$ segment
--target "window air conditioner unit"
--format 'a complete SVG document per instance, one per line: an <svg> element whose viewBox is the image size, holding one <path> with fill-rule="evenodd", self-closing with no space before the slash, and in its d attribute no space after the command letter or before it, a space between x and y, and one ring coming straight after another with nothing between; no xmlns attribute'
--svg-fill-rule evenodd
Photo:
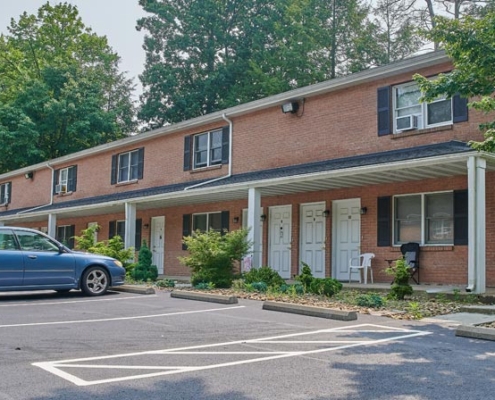
<svg viewBox="0 0 495 400"><path fill-rule="evenodd" d="M396 127L398 131L412 130L418 128L418 116L414 115L408 115L406 116L400 117L396 119L396 123L397 125Z"/></svg>
<svg viewBox="0 0 495 400"><path fill-rule="evenodd" d="M55 192L58 193L62 193L60 194L67 193L67 185L56 185Z"/></svg>

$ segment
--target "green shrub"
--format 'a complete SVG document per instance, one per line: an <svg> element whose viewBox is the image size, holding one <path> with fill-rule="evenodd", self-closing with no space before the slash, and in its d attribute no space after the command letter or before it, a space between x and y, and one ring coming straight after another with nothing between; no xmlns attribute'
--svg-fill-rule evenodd
<svg viewBox="0 0 495 400"><path fill-rule="evenodd" d="M250 284L254 291L264 293L267 291L268 287L268 285L264 282L254 282Z"/></svg>
<svg viewBox="0 0 495 400"><path fill-rule="evenodd" d="M116 259L122 262L123 265L126 270L126 275L130 275L135 266L133 262L135 256L133 247L125 249L124 243L121 237L117 235L107 241L94 242L95 232L97 232L100 228L97 224L81 231L81 236L75 236L76 248L77 250L89 252L89 253L105 255Z"/></svg>
<svg viewBox="0 0 495 400"><path fill-rule="evenodd" d="M184 257L179 257L180 262L191 269L191 281L194 286L200 283L213 283L215 287L224 288L231 287L234 276L233 274L234 262L242 259L247 253L250 247L250 243L247 239L247 230L241 229L222 234L213 230L206 232L197 231L191 236L183 237L183 243L187 245L189 255Z"/></svg>
<svg viewBox="0 0 495 400"><path fill-rule="evenodd" d="M359 306L363 307L376 308L380 308L384 306L385 302L384 298L377 294L371 293L367 293L369 294L362 294L357 296L356 300L356 304Z"/></svg>
<svg viewBox="0 0 495 400"><path fill-rule="evenodd" d="M156 286L159 287L175 287L175 281L174 281L170 279L162 279L156 281Z"/></svg>
<svg viewBox="0 0 495 400"><path fill-rule="evenodd" d="M410 276L410 272L404 259L402 258L396 261L395 266L387 268L385 271L388 274L394 277L394 278L388 298L393 299L400 300L404 300L405 296L410 295L413 293L412 287L409 283Z"/></svg>
<svg viewBox="0 0 495 400"><path fill-rule="evenodd" d="M310 291L310 287L312 282L314 278L312 274L310 266L306 263L305 262L301 262L301 263L303 267L300 275L296 276L295 279L301 283L306 291Z"/></svg>
<svg viewBox="0 0 495 400"><path fill-rule="evenodd" d="M295 283L297 284L288 285L290 284L284 284L279 287L279 291L282 293L286 293L292 295L303 295L305 292L304 286L300 283Z"/></svg>
<svg viewBox="0 0 495 400"><path fill-rule="evenodd" d="M201 282L196 285L194 285L194 288L201 290L212 290L215 288L215 284L211 282Z"/></svg>
<svg viewBox="0 0 495 400"><path fill-rule="evenodd" d="M285 280L279 275L277 271L274 270L267 266L259 268L253 268L249 271L243 274L243 278L246 284L257 282L264 282L268 286L275 286L277 287L281 285L285 284Z"/></svg>
<svg viewBox="0 0 495 400"><path fill-rule="evenodd" d="M131 274L132 278L138 281L145 281L143 282L152 281L156 281L158 276L158 271L156 266L152 264L152 254L145 240L144 240L140 249L138 258L138 262Z"/></svg>
<svg viewBox="0 0 495 400"><path fill-rule="evenodd" d="M245 281L242 279L234 279L232 282L232 289L237 290L244 290L245 288Z"/></svg>
<svg viewBox="0 0 495 400"><path fill-rule="evenodd" d="M332 278L313 278L309 288L309 292L315 294L320 295L324 295L330 297L337 293L341 291L342 287L342 283Z"/></svg>

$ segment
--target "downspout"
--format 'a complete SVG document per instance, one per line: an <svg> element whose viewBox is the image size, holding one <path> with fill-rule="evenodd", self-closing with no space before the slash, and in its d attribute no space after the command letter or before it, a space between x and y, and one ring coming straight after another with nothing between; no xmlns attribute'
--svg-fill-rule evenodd
<svg viewBox="0 0 495 400"><path fill-rule="evenodd" d="M232 140L233 134L232 136L233 130L233 124L231 120L227 118L226 114L225 113L221 115L223 116L222 117L225 121L229 123L229 162L228 171L227 175L219 177L203 182L184 188L184 191L198 187L204 185L221 180L228 178L232 175L232 162L233 164L232 155L232 151L233 145Z"/></svg>
<svg viewBox="0 0 495 400"><path fill-rule="evenodd" d="M17 215L33 211L40 208L52 205L53 203L53 194L54 174L54 170L47 162L46 166L52 171L52 176L50 190L50 202L47 204L41 205L27 210L23 210L16 213Z"/></svg>

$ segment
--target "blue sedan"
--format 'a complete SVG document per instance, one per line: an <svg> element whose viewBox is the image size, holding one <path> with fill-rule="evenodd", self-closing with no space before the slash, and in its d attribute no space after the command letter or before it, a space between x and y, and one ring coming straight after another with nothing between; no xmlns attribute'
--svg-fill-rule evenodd
<svg viewBox="0 0 495 400"><path fill-rule="evenodd" d="M107 256L73 251L41 232L32 229L2 226L0 230L0 291L54 290L60 292L67 292L73 289L81 289L86 295L95 296L104 294L110 286L123 285L125 278L125 270L120 261Z"/></svg>

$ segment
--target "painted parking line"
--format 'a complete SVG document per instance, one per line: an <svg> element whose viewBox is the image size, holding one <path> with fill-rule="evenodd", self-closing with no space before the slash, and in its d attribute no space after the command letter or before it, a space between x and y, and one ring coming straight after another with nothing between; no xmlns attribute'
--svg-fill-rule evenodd
<svg viewBox="0 0 495 400"><path fill-rule="evenodd" d="M28 307L47 305L52 305L84 303L101 302L129 300L144 299L148 299L153 297L157 297L156 293L155 295L148 295L144 298L142 295L136 296L130 296L114 298L101 298L81 300L52 301L46 301L42 302L27 300L21 303L16 303L0 304L0 307L9 307L30 306Z"/></svg>
<svg viewBox="0 0 495 400"><path fill-rule="evenodd" d="M130 320L143 319L171 316L192 314L208 312L223 311L240 308L244 308L246 306L235 306L233 307L228 307L208 309L190 311L186 311L166 313L160 314L144 315L125 317L121 317L98 319L73 320L65 321L38 322L18 324L12 324L0 325L0 328L27 327L34 326L57 325L80 324L86 323L109 322Z"/></svg>
<svg viewBox="0 0 495 400"><path fill-rule="evenodd" d="M373 345L432 334L432 332L405 329L369 324L357 325L261 338L159 350L57 361L32 363L32 365L43 369L78 386L86 386L149 378L167 375L220 368L299 356L322 353L362 346ZM105 370L111 371L112 377L100 379ZM309 347L304 350L289 348L301 346ZM211 356L216 357L218 361L211 363ZM274 345L280 346L280 350L273 350ZM263 345L268 345L272 348L262 349ZM369 339L374 336L383 336L376 339ZM257 350L245 350L254 346ZM233 350L224 350L230 346ZM312 336L320 340L312 340ZM91 379L92 375L99 379ZM325 341L325 336L331 336ZM215 351L218 346L221 350Z"/></svg>

